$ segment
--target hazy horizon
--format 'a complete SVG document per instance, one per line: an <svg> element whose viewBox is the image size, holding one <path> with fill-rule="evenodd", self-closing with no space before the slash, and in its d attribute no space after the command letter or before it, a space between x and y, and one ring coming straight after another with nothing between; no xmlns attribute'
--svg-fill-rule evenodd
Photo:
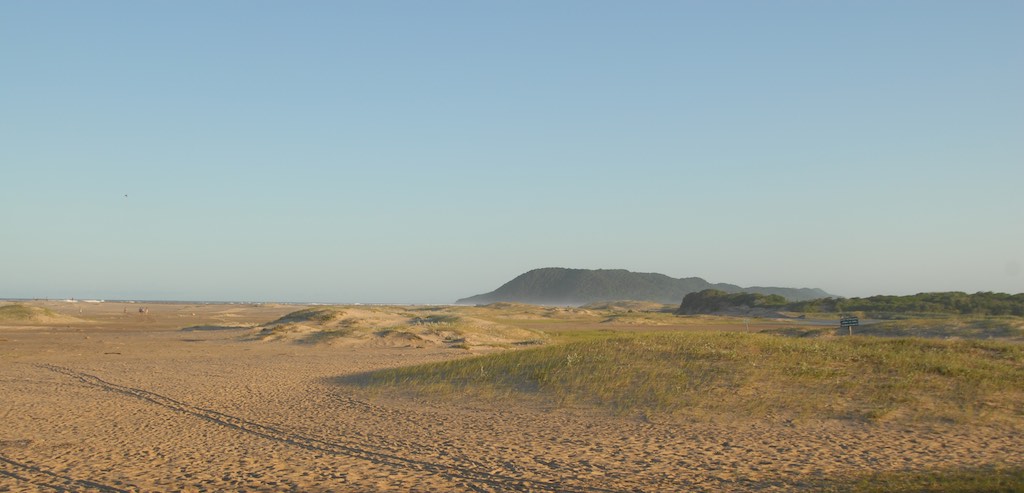
<svg viewBox="0 0 1024 493"><path fill-rule="evenodd" d="M45 299L53 301L65 301L88 302L92 301L111 302L125 301L138 302L187 302L210 303L273 303L296 304L335 304L398 305L455 305L457 300L443 301L397 300L384 301L362 300L299 299L295 298L198 298L163 296L158 293L151 293L147 296L92 296L0 296L0 300L22 300ZM878 295L907 295L918 294L923 292L905 293L889 293L881 292L859 295L844 295L826 290L830 295L844 298L863 297ZM459 297L466 298L491 292L513 278L509 278L491 288ZM811 286L793 286L739 285L744 288L765 287L798 288L815 288ZM727 281L717 281L704 279L714 284L718 283L735 284ZM971 295L978 291L966 291ZM701 277L699 276L679 276L683 277ZM556 305L561 303L552 303Z"/></svg>
<svg viewBox="0 0 1024 493"><path fill-rule="evenodd" d="M1024 293L1024 29L1024 2L668 2L366 3L318 2L294 3L215 2L69 3L7 2L0 4L0 55L7 75L0 84L0 211L0 297L225 301L444 303L490 291L528 270L543 267L623 269L741 285L819 288L844 297L943 291Z"/></svg>

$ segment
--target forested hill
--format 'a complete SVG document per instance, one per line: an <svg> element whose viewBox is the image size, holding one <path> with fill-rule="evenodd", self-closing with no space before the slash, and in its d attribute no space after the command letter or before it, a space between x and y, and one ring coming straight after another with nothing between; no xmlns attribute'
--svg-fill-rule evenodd
<svg viewBox="0 0 1024 493"><path fill-rule="evenodd" d="M789 300L807 300L830 296L822 290L806 288L754 287L747 288L725 283L714 284L697 277L676 279L662 274L652 273L637 273L624 270L599 270L554 268L542 268L529 271L506 283L494 291L458 300L456 304L484 304L496 302L514 302L545 305L579 305L596 302L626 300L644 300L670 304L677 304L689 293L713 288L727 293L749 292L782 296Z"/></svg>
<svg viewBox="0 0 1024 493"><path fill-rule="evenodd" d="M777 296L729 293L722 290L711 289L688 294L684 298L676 314L706 314L754 309L811 313L865 312L881 317L891 314L912 314L1007 315L1024 316L1024 293L1012 294L985 292L970 294L959 292L944 292L922 293L906 296L890 296L882 295L863 298L825 298L792 302Z"/></svg>

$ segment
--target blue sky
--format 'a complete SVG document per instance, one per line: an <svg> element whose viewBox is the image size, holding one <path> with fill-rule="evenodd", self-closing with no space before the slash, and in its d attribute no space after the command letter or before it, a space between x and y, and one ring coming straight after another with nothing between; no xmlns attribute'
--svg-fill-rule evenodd
<svg viewBox="0 0 1024 493"><path fill-rule="evenodd" d="M281 2L259 1L177 2L0 2L0 297L44 297L441 303L491 290L520 273L536 267L619 268L746 285L819 287L844 297L948 290L1024 292L1024 14L1024 2L824 1L765 2Z"/></svg>

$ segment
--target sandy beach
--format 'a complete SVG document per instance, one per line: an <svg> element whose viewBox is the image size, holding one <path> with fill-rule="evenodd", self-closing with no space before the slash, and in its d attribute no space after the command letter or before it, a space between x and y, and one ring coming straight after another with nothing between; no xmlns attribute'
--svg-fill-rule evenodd
<svg viewBox="0 0 1024 493"><path fill-rule="evenodd" d="M906 426L835 421L684 422L611 415L597 410L478 402L439 402L371 392L339 382L339 378L378 369L463 357L476 352L447 347L376 344L340 345L246 339L254 324L267 322L299 308L279 305L147 305L148 313L139 313L140 306L117 303L34 302L60 315L49 321L0 326L0 491L304 491L771 491L814 490L832 481L869 472L1024 465L1024 435L997 426Z"/></svg>

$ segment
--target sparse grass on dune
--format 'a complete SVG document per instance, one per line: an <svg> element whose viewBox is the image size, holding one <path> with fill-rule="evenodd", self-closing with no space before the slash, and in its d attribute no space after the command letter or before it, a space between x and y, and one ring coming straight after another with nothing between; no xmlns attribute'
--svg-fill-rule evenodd
<svg viewBox="0 0 1024 493"><path fill-rule="evenodd" d="M461 349L484 346L504 347L529 341L544 340L543 334L526 329L468 316L458 311L443 307L431 307L413 308L397 306L333 306L312 308L295 311L259 327L247 339L265 341L290 341L308 344L330 343L347 344L382 344L417 347L440 346Z"/></svg>
<svg viewBox="0 0 1024 493"><path fill-rule="evenodd" d="M608 316L602 320L602 323L655 326L666 325L680 325L680 321L679 317L673 314L665 312L647 311L627 311L614 311L608 314Z"/></svg>
<svg viewBox="0 0 1024 493"><path fill-rule="evenodd" d="M466 313L471 313L475 316L496 320L509 321L525 320L530 321L548 321L555 322L591 320L604 315L604 310L593 310L582 307L548 306L532 305L527 304L499 302L487 305L472 307L463 307L459 309Z"/></svg>
<svg viewBox="0 0 1024 493"><path fill-rule="evenodd" d="M22 320L29 319L37 312L31 307L19 304L11 304L9 305L0 306L0 319L7 320Z"/></svg>
<svg viewBox="0 0 1024 493"><path fill-rule="evenodd" d="M18 303L0 306L0 321L7 322L26 323L49 322L60 321L60 322L77 320L75 318L59 314L45 307L30 306Z"/></svg>
<svg viewBox="0 0 1024 493"><path fill-rule="evenodd" d="M317 307L299 310L289 313L265 325L274 325L305 322L323 324L337 319L345 314L345 310L335 307Z"/></svg>
<svg viewBox="0 0 1024 493"><path fill-rule="evenodd" d="M821 491L872 493L974 493L978 492L997 493L1005 493L1024 492L1024 468L985 468L983 469L970 469L873 473L832 487L823 487Z"/></svg>
<svg viewBox="0 0 1024 493"><path fill-rule="evenodd" d="M729 333L669 333L622 335L609 332L578 333L573 342L441 363L380 371L351 379L369 387L389 388L442 397L458 394L488 398L533 398L560 405L603 407L621 413L655 413L680 414L696 418L813 418L925 422L1006 421L1019 425L1024 414L1024 347L1016 344L984 341L947 341L859 337L828 339L798 339L759 334Z"/></svg>
<svg viewBox="0 0 1024 493"><path fill-rule="evenodd" d="M950 339L954 338L971 339L998 339L1006 341L1024 341L1024 318L1011 316L991 317L943 316L880 321L855 327L853 332L858 335L885 337L913 337ZM761 330L765 333L802 337L846 335L848 330L835 327L813 326L797 326Z"/></svg>
<svg viewBox="0 0 1024 493"><path fill-rule="evenodd" d="M946 317L885 321L860 328L862 332L869 335L905 337L944 337L1024 339L1024 318L1008 316L998 317Z"/></svg>

